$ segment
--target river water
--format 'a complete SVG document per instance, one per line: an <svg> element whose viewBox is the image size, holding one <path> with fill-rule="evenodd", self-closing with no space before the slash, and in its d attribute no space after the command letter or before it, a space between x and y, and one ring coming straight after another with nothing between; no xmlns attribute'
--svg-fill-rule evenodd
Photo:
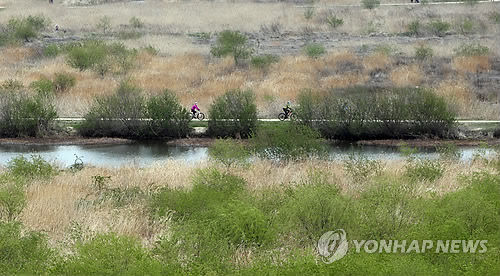
<svg viewBox="0 0 500 276"><path fill-rule="evenodd" d="M116 167L128 165L134 166L145 167L157 162L163 162L171 160L180 160L190 163L194 163L208 159L208 147L182 147L168 146L164 143L156 142L137 142L128 144L114 145L36 145L32 146L22 145L0 145L0 166L5 166L11 159L21 155L28 156L34 154L41 155L45 160L54 161L64 167L69 166L75 162L76 156L80 157L85 164L89 164L97 166ZM328 149L330 159L335 160L341 160L354 152L362 154L370 159L393 160L399 160L405 158L396 147L380 146L354 146L347 144L330 145ZM458 147L462 155L461 159L465 161L472 159L474 155L484 151L488 154L491 154L491 150L485 150L478 147ZM424 158L437 158L438 154L433 148L420 148L417 156Z"/></svg>

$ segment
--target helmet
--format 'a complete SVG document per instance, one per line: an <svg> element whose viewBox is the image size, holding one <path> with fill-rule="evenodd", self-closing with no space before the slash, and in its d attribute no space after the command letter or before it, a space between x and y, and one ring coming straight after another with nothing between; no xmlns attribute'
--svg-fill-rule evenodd
<svg viewBox="0 0 500 276"><path fill-rule="evenodd" d="M197 104L197 102L194 103Z"/></svg>
<svg viewBox="0 0 500 276"><path fill-rule="evenodd" d="M287 101L287 104L290 104L290 101Z"/></svg>

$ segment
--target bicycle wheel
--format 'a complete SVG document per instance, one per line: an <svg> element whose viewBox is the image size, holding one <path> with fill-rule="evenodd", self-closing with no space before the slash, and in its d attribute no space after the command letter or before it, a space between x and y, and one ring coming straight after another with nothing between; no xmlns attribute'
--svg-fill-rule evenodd
<svg viewBox="0 0 500 276"><path fill-rule="evenodd" d="M188 113L190 114L187 114L186 118L189 122L190 121L194 118L192 113Z"/></svg>
<svg viewBox="0 0 500 276"><path fill-rule="evenodd" d="M205 116L203 112L202 114L201 112L197 114L197 119L201 120L200 121L204 120Z"/></svg>
<svg viewBox="0 0 500 276"><path fill-rule="evenodd" d="M283 121L287 118L286 117L285 113L281 113L278 115L278 119L281 121Z"/></svg>
<svg viewBox="0 0 500 276"><path fill-rule="evenodd" d="M290 120L294 121L297 120L297 115L295 114L291 114L290 116Z"/></svg>

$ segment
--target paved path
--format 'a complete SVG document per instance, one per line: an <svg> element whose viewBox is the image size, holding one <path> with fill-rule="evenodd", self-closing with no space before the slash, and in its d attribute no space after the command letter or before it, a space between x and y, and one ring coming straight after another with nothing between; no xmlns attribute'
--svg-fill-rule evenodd
<svg viewBox="0 0 500 276"><path fill-rule="evenodd" d="M500 123L500 120L457 120L458 123ZM79 117L61 117L54 120L59 121L63 121L76 122L83 121L86 119ZM259 121L266 122L279 122L279 119L275 118L277 119L258 119ZM198 122L197 120L193 120L194 122ZM207 121L207 120L208 119L204 120Z"/></svg>

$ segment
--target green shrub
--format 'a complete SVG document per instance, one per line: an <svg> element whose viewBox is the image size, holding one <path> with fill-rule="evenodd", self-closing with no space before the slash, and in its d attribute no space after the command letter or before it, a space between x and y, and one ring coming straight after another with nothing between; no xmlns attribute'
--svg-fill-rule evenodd
<svg viewBox="0 0 500 276"><path fill-rule="evenodd" d="M145 109L144 105L145 101L140 89L125 81L121 83L116 92L112 95L96 98L89 111L85 116L85 120L79 129L80 134L84 136L99 137L107 136L114 137L140 138L147 132L144 130L145 125L141 120L145 115Z"/></svg>
<svg viewBox="0 0 500 276"><path fill-rule="evenodd" d="M441 37L445 36L448 31L450 30L451 26L451 24L447 22L440 20L434 20L430 22L429 22L427 26L431 33L440 37Z"/></svg>
<svg viewBox="0 0 500 276"><path fill-rule="evenodd" d="M38 37L40 31L44 29L50 24L50 20L49 20L41 15L34 16L30 16L26 17L21 17L13 18L8 21L7 28L7 33L17 39L23 40L27 42L34 38Z"/></svg>
<svg viewBox="0 0 500 276"><path fill-rule="evenodd" d="M304 46L303 50L306 55L311 58L317 58L321 56L327 52L322 44L314 43L312 43L305 46Z"/></svg>
<svg viewBox="0 0 500 276"><path fill-rule="evenodd" d="M38 232L23 231L21 223L8 223L0 222L0 253L0 271L6 275L40 275L49 273L55 254L53 250L48 245L46 236Z"/></svg>
<svg viewBox="0 0 500 276"><path fill-rule="evenodd" d="M433 56L433 49L423 44L418 45L420 46L415 47L415 56L418 61L422 61L431 59Z"/></svg>
<svg viewBox="0 0 500 276"><path fill-rule="evenodd" d="M68 90L70 88L75 86L76 82L76 78L72 75L64 73L56 73L55 76L53 83L54 89L57 92L64 92Z"/></svg>
<svg viewBox="0 0 500 276"><path fill-rule="evenodd" d="M161 264L157 261L142 247L140 242L134 238L126 236L120 236L112 233L110 234L99 234L94 238L86 243L77 243L75 255L71 256L60 265L56 274L73 275L160 275L164 274Z"/></svg>
<svg viewBox="0 0 500 276"><path fill-rule="evenodd" d="M279 57L274 55L264 55L260 56L254 56L251 58L251 62L252 66L260 70L262 70L267 71L271 64L279 61Z"/></svg>
<svg viewBox="0 0 500 276"><path fill-rule="evenodd" d="M74 68L78 69L82 71L89 69L104 61L107 55L106 47L104 43L100 41L88 41L78 46L72 47L68 52L67 60L68 64Z"/></svg>
<svg viewBox="0 0 500 276"><path fill-rule="evenodd" d="M30 83L30 88L31 88L35 91L40 94L47 95L52 95L54 91L54 84L52 80L42 77L41 79L37 81L32 81L34 82Z"/></svg>
<svg viewBox="0 0 500 276"><path fill-rule="evenodd" d="M45 135L50 130L51 124L57 116L54 105L52 103L52 96L38 92L36 95L32 95L24 93L17 93L9 92L0 95L0 136L14 137L23 136L30 136L37 137Z"/></svg>
<svg viewBox="0 0 500 276"><path fill-rule="evenodd" d="M189 119L190 114L188 110L180 104L178 99L172 91L165 90L163 94L149 98L146 103L146 117L150 118L149 124L149 128L153 136L164 137L186 137L191 132L191 128L189 125Z"/></svg>
<svg viewBox="0 0 500 276"><path fill-rule="evenodd" d="M16 220L21 213L24 208L26 201L23 184L17 177L6 174L0 176L0 221L5 220L9 222Z"/></svg>
<svg viewBox="0 0 500 276"><path fill-rule="evenodd" d="M476 44L468 44L462 43L458 48L454 49L455 54L458 56L484 56L489 54L489 48L478 43Z"/></svg>
<svg viewBox="0 0 500 276"><path fill-rule="evenodd" d="M333 89L316 99L317 107L305 101L304 106L311 106L315 111L305 117L309 125L319 130L324 137L338 139L366 139L396 137L413 137L424 134L440 136L446 136L453 127L455 119L454 114L443 98L437 96L427 89L416 88L379 89L374 88L355 87L344 89ZM303 106L302 100L308 97L301 96L298 103ZM303 93L315 93L310 90Z"/></svg>
<svg viewBox="0 0 500 276"><path fill-rule="evenodd" d="M226 30L218 34L216 45L212 47L210 52L217 57L229 56L233 56L235 63L238 64L239 60L244 59L249 57L251 53L251 50L247 42L247 37L239 32L235 31Z"/></svg>
<svg viewBox="0 0 500 276"><path fill-rule="evenodd" d="M472 19L468 18L464 18L463 20L456 22L456 26L457 32L463 35L465 35L472 34L474 31L475 23Z"/></svg>
<svg viewBox="0 0 500 276"><path fill-rule="evenodd" d="M280 213L280 219L284 225L279 228L284 232L283 234L289 233L301 244L310 244L310 242L316 242L325 232L337 229L342 229L346 227L349 217L348 201L343 198L339 193L338 187L329 181L328 177L321 173L313 171L304 181L289 191L290 195L289 199L281 208Z"/></svg>
<svg viewBox="0 0 500 276"><path fill-rule="evenodd" d="M343 160L343 165L344 169L354 180L359 182L365 180L371 176L379 176L382 174L383 166L380 160L371 160L361 154L357 154L353 153L348 155L348 157Z"/></svg>
<svg viewBox="0 0 500 276"><path fill-rule="evenodd" d="M336 15L331 15L326 18L326 22L331 28L336 29L338 27L342 26L344 24L344 20L341 18L336 17Z"/></svg>
<svg viewBox="0 0 500 276"><path fill-rule="evenodd" d="M215 99L210 108L210 119L208 123L208 131L209 135L217 137L249 137L252 132L254 132L257 122L257 110L254 93L250 90L229 90L224 94Z"/></svg>
<svg viewBox="0 0 500 276"><path fill-rule="evenodd" d="M389 240L398 238L399 234L403 233L412 226L411 220L414 216L411 202L415 195L415 189L413 185L404 181L400 181L391 177L384 177L361 193L361 197L351 206L355 211L355 216L360 220L356 223L357 227L353 232L367 240L372 239L378 240L383 239Z"/></svg>
<svg viewBox="0 0 500 276"><path fill-rule="evenodd" d="M142 28L144 27L144 23L138 18L134 16L130 18L129 23L133 28L138 28L136 29Z"/></svg>
<svg viewBox="0 0 500 276"><path fill-rule="evenodd" d="M231 139L217 139L213 145L209 149L209 156L213 159L223 164L228 168L234 165L241 164L245 164L250 156L250 153L246 146L239 142Z"/></svg>
<svg viewBox="0 0 500 276"><path fill-rule="evenodd" d="M155 216L164 216L173 212L174 219L194 219L207 217L207 213L213 212L214 208L227 202L234 199L238 199L245 186L245 181L239 177L226 173L222 173L215 169L199 170L193 180L193 185L192 189L188 191L184 190L169 188L165 188L153 196L151 207Z"/></svg>
<svg viewBox="0 0 500 276"><path fill-rule="evenodd" d="M264 158L275 160L282 160L286 161L291 160L300 160L315 157L322 157L325 153L324 147L320 139L320 133L307 126L293 123L285 123L278 125L263 125L258 128L256 133L250 138L250 143L258 155Z"/></svg>
<svg viewBox="0 0 500 276"><path fill-rule="evenodd" d="M96 26L96 28L100 30L105 34L111 27L111 18L107 16L104 16L100 17L98 22Z"/></svg>
<svg viewBox="0 0 500 276"><path fill-rule="evenodd" d="M380 0L361 0L363 8L372 10L380 6Z"/></svg>
<svg viewBox="0 0 500 276"><path fill-rule="evenodd" d="M313 7L309 7L305 9L304 13L304 17L306 20L310 20L314 17L315 11L315 9Z"/></svg>
<svg viewBox="0 0 500 276"><path fill-rule="evenodd" d="M62 51L62 49L57 45L58 44L52 43L48 45L43 49L43 55L46 57L55 57L59 55Z"/></svg>
<svg viewBox="0 0 500 276"><path fill-rule="evenodd" d="M419 36L419 35L421 32L422 25L419 20L414 20L410 22L407 27L408 28L408 32L410 35Z"/></svg>
<svg viewBox="0 0 500 276"><path fill-rule="evenodd" d="M222 234L222 239L225 240L234 245L261 245L265 243L269 240L270 230L268 218L261 210L246 202L238 200L230 201L225 207L217 209L217 214L215 220L213 221L216 226L216 230L218 234Z"/></svg>
<svg viewBox="0 0 500 276"><path fill-rule="evenodd" d="M443 165L439 160L435 160L414 158L410 158L405 166L406 170L406 176L413 181L426 181L433 182L443 176L445 169Z"/></svg>
<svg viewBox="0 0 500 276"><path fill-rule="evenodd" d="M101 41L96 41L90 40L78 45L71 46L68 50L67 62L71 66L82 71L91 69L103 77L107 73L112 70L117 73L126 73L133 67L136 55L136 50L129 50L121 43L113 43L108 45Z"/></svg>
<svg viewBox="0 0 500 276"><path fill-rule="evenodd" d="M7 168L10 173L11 174L16 177L20 177L30 179L28 180L39 178L47 178L52 176L58 172L55 166L49 162L44 160L40 155L31 155L30 160L22 155L12 159L8 163Z"/></svg>

